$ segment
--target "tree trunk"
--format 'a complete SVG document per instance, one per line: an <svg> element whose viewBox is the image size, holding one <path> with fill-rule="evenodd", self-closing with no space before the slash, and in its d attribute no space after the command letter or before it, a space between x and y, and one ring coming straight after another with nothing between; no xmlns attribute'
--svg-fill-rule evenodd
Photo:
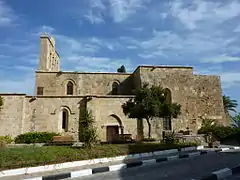
<svg viewBox="0 0 240 180"><path fill-rule="evenodd" d="M147 120L148 128L148 139L152 138L151 137L151 126L150 119L145 119Z"/></svg>

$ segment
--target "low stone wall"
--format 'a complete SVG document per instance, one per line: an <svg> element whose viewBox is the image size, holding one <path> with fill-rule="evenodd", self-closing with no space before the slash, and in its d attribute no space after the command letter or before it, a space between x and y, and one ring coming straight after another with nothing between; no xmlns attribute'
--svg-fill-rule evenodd
<svg viewBox="0 0 240 180"><path fill-rule="evenodd" d="M177 138L178 138L180 142L187 143L198 143L205 146L206 145L207 145L206 141L204 137L204 134L190 135L177 134Z"/></svg>

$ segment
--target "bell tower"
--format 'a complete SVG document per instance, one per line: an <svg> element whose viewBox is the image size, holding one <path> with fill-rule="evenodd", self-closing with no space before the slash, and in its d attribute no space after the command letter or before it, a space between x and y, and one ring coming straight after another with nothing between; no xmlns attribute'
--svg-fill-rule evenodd
<svg viewBox="0 0 240 180"><path fill-rule="evenodd" d="M40 37L40 59L38 71L47 72L56 72L60 71L60 59L59 55L56 50L55 42L54 38L49 36L45 33Z"/></svg>

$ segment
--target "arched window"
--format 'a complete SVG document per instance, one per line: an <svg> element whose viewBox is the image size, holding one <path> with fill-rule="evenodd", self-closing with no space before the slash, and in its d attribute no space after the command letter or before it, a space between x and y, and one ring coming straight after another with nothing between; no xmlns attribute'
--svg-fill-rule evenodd
<svg viewBox="0 0 240 180"><path fill-rule="evenodd" d="M62 130L63 128L66 133L68 131L68 127L69 115L68 111L65 109L63 109L62 112Z"/></svg>
<svg viewBox="0 0 240 180"><path fill-rule="evenodd" d="M118 94L119 84L120 83L114 82L113 81L112 88L112 93L113 95L117 95Z"/></svg>
<svg viewBox="0 0 240 180"><path fill-rule="evenodd" d="M72 82L70 80L67 84L67 95L73 95L73 88L74 86Z"/></svg>
<svg viewBox="0 0 240 180"><path fill-rule="evenodd" d="M166 102L170 104L172 102L172 98L171 91L167 88L165 88L164 91L165 99L166 97Z"/></svg>

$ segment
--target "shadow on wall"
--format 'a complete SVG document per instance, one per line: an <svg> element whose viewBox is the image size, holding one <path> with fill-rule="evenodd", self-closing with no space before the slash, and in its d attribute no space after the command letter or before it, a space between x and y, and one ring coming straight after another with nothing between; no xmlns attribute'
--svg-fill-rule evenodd
<svg viewBox="0 0 240 180"><path fill-rule="evenodd" d="M121 82L117 81L117 80L112 82L112 84L110 84L111 88L111 91L106 94L109 95L133 95L133 91L134 87L133 77L131 76L128 77L124 80Z"/></svg>
<svg viewBox="0 0 240 180"><path fill-rule="evenodd" d="M84 98L80 100L78 104L79 104L79 116L78 123L79 121L78 128L78 132L79 132L78 137L79 141L83 140L81 138L81 134L80 131L81 133L81 129L82 127L80 125L80 118L83 118L84 113L86 113L87 107L87 103L88 99L86 98Z"/></svg>

